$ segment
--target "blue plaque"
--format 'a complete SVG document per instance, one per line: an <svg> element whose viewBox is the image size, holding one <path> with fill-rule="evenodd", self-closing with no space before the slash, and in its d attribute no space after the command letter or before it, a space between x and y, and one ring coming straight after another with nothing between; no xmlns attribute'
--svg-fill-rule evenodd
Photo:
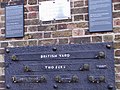
<svg viewBox="0 0 120 90"><path fill-rule="evenodd" d="M112 0L89 0L89 28L90 32L95 32L108 31L112 31L113 27L112 12Z"/></svg>
<svg viewBox="0 0 120 90"><path fill-rule="evenodd" d="M23 5L18 5L14 6L7 6L6 9L6 18L5 16L6 20L5 19L6 22L6 26L5 24L6 30L6 38L19 37L23 37L24 31L23 33L24 27L24 10L23 12L24 8L23 10Z"/></svg>

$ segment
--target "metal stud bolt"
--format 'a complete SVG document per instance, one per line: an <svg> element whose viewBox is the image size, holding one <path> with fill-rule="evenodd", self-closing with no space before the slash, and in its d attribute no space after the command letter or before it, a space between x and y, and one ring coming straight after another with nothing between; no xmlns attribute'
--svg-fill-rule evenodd
<svg viewBox="0 0 120 90"><path fill-rule="evenodd" d="M99 78L100 82L105 82L105 76L100 76Z"/></svg>
<svg viewBox="0 0 120 90"><path fill-rule="evenodd" d="M113 89L113 85L109 84L111 85L108 85L108 90L112 90Z"/></svg>
<svg viewBox="0 0 120 90"><path fill-rule="evenodd" d="M89 64L84 64L83 67L80 68L80 71L88 71L90 67Z"/></svg>
<svg viewBox="0 0 120 90"><path fill-rule="evenodd" d="M40 79L41 82L46 82L46 80L45 76L41 76Z"/></svg>
<svg viewBox="0 0 120 90"><path fill-rule="evenodd" d="M111 49L111 45L109 44L105 46L107 47L105 48Z"/></svg>
<svg viewBox="0 0 120 90"><path fill-rule="evenodd" d="M8 83L6 86L7 89L10 89L10 85Z"/></svg>
<svg viewBox="0 0 120 90"><path fill-rule="evenodd" d="M12 80L13 83L17 83L15 76L14 77L13 75Z"/></svg>
<svg viewBox="0 0 120 90"><path fill-rule="evenodd" d="M12 55L11 59L14 61L18 60L17 59L17 56L16 55Z"/></svg>
<svg viewBox="0 0 120 90"><path fill-rule="evenodd" d="M6 53L9 53L10 52L9 49L6 49Z"/></svg>
<svg viewBox="0 0 120 90"><path fill-rule="evenodd" d="M57 51L57 48L55 47L54 46L52 50L54 51Z"/></svg>
<svg viewBox="0 0 120 90"><path fill-rule="evenodd" d="M95 76L89 76L88 79L89 81L94 83L95 78L93 77Z"/></svg>
<svg viewBox="0 0 120 90"><path fill-rule="evenodd" d="M101 51L102 52L99 52L97 56L94 57L100 59L106 58L105 57L105 53Z"/></svg>
<svg viewBox="0 0 120 90"><path fill-rule="evenodd" d="M73 75L72 78L72 82L78 82L78 80L79 80L77 75Z"/></svg>
<svg viewBox="0 0 120 90"><path fill-rule="evenodd" d="M55 84L53 87L56 89L59 87Z"/></svg>
<svg viewBox="0 0 120 90"><path fill-rule="evenodd" d="M24 69L25 72L30 72L31 71L29 67L27 66L25 66Z"/></svg>
<svg viewBox="0 0 120 90"><path fill-rule="evenodd" d="M55 77L55 81L61 83L62 81L61 82L61 77L59 75Z"/></svg>

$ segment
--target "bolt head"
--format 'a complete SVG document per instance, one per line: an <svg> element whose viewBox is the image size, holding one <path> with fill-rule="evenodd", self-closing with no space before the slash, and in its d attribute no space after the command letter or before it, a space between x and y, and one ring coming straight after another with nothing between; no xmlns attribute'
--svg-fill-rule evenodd
<svg viewBox="0 0 120 90"><path fill-rule="evenodd" d="M59 87L55 84L53 87L56 89Z"/></svg>
<svg viewBox="0 0 120 90"><path fill-rule="evenodd" d="M109 44L105 46L109 49L111 49L111 45Z"/></svg>
<svg viewBox="0 0 120 90"><path fill-rule="evenodd" d="M57 51L57 48L55 47L54 46L52 50L54 51Z"/></svg>
<svg viewBox="0 0 120 90"><path fill-rule="evenodd" d="M18 60L17 59L17 56L16 55L12 55L11 59L14 61Z"/></svg>
<svg viewBox="0 0 120 90"><path fill-rule="evenodd" d="M10 89L10 85L7 84L6 87L8 89Z"/></svg>
<svg viewBox="0 0 120 90"><path fill-rule="evenodd" d="M10 52L9 49L6 49L6 53L9 53Z"/></svg>
<svg viewBox="0 0 120 90"><path fill-rule="evenodd" d="M112 90L113 89L113 85L108 85L108 89Z"/></svg>

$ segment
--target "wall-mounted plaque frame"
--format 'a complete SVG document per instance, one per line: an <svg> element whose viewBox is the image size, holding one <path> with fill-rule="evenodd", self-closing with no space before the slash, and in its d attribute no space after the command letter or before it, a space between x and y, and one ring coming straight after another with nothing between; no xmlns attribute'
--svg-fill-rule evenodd
<svg viewBox="0 0 120 90"><path fill-rule="evenodd" d="M112 15L112 0L88 0L89 2L89 31L91 32L95 32L108 31L112 31L113 27L113 22L112 18L113 20Z"/></svg>
<svg viewBox="0 0 120 90"><path fill-rule="evenodd" d="M54 1L44 1L39 3L39 20L42 21L50 21L55 20L70 19L71 17L70 2L70 0L56 0Z"/></svg>
<svg viewBox="0 0 120 90"><path fill-rule="evenodd" d="M19 37L23 37L24 33L24 6L22 5L17 5L15 6L7 6L5 9L6 13L5 11L6 15L5 13L5 23L6 33L5 31L6 35L6 38Z"/></svg>
<svg viewBox="0 0 120 90"><path fill-rule="evenodd" d="M6 88L3 90L116 90L115 80L114 59L114 54L113 43L109 42L110 43L104 43L84 44L59 45L45 46L22 47L6 48L5 51L5 84ZM7 52L10 51L9 53Z"/></svg>

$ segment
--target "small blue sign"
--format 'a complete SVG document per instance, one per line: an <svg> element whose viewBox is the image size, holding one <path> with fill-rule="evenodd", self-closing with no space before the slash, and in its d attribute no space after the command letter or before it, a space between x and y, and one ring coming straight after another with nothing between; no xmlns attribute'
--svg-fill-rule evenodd
<svg viewBox="0 0 120 90"><path fill-rule="evenodd" d="M23 10L23 5L18 5L14 6L7 6L6 9L6 17L5 15L6 21L5 19L6 23L6 26L5 24L6 30L6 38L19 37L23 37L24 31L23 33L24 27L24 10L23 12L24 8Z"/></svg>
<svg viewBox="0 0 120 90"><path fill-rule="evenodd" d="M90 32L95 32L108 31L112 31L113 27L112 12L112 0L89 0L89 28Z"/></svg>

